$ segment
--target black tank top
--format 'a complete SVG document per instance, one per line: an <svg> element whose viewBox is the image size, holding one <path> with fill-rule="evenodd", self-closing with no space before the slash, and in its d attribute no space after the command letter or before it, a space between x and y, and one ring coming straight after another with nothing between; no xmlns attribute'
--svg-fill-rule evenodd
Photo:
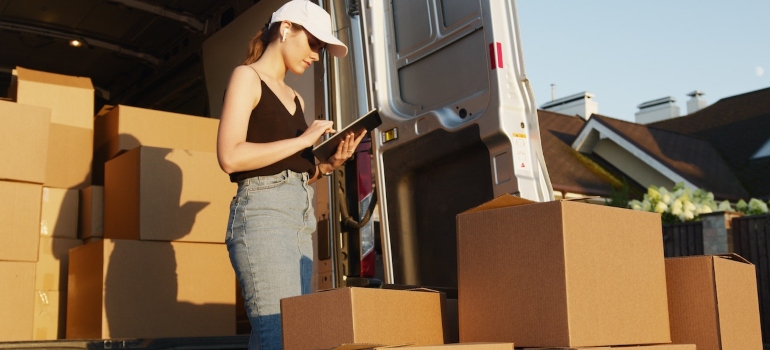
<svg viewBox="0 0 770 350"><path fill-rule="evenodd" d="M308 126L305 120L299 100L295 93L295 114L291 114L271 89L261 80L262 91L260 100L256 107L252 110L249 121L246 139L247 142L264 143L297 137L305 131ZM305 149L275 163L262 168L229 174L231 182L236 182L250 177L259 176L274 175L288 169L298 173L307 172L312 176L315 170L315 161L312 151L312 146Z"/></svg>

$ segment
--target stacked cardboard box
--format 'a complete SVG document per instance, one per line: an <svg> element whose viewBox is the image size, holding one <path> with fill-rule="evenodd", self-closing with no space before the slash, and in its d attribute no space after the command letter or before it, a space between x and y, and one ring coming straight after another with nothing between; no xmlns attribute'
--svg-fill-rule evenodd
<svg viewBox="0 0 770 350"><path fill-rule="evenodd" d="M226 211L236 187L219 168L215 152L218 121L210 119L120 105L101 112L95 117L94 156L93 167L95 184L81 190L81 234L89 243L70 252L67 338L162 337L235 335L235 277L223 242L227 219Z"/></svg>
<svg viewBox="0 0 770 350"><path fill-rule="evenodd" d="M235 192L235 186L227 180L227 176L220 170L215 153L177 149L141 146L125 152L107 162L105 169L104 238L131 239L154 241L182 241L212 243L222 243L227 222L226 210Z"/></svg>
<svg viewBox="0 0 770 350"><path fill-rule="evenodd" d="M522 347L579 347L670 343L670 337L660 216L656 214L584 203L565 201L534 203L512 196L502 196L491 202L458 215L458 291L460 341L512 341Z"/></svg>
<svg viewBox="0 0 770 350"><path fill-rule="evenodd" d="M28 331L17 333L14 337L24 340L31 339L39 340L56 339L63 336L63 323L66 291L68 249L81 244L77 232L78 202L78 188L89 184L92 153L92 140L93 88L89 79L36 71L19 67L13 71L10 93L12 102L2 102L3 128L9 135L1 137L8 145L3 145L2 163L10 168L0 178L10 181L9 186L16 187L16 197L21 196L25 186L29 200L26 206L20 206L15 203L4 213L16 213L16 226L8 230L14 241L4 247L18 256L5 258L30 261L33 267L33 289L29 294L34 308L29 314L33 321ZM18 223L25 223L26 229L19 229ZM33 226L36 232L31 234Z"/></svg>
<svg viewBox="0 0 770 350"><path fill-rule="evenodd" d="M0 291L0 340L57 339L70 333L64 328L72 326L74 337L138 337L197 336L234 334L234 277L223 242L227 216L220 211L227 207L235 189L218 167L215 156L217 120L122 106L111 109L94 119L94 90L89 79L36 71L19 67L13 73L9 101L0 101L0 194L4 200L0 204L0 272L3 282ZM112 160L120 171L110 179L110 189L104 186L104 165ZM120 293L129 287L140 288L126 296ZM109 215L112 221L105 222L105 208L113 208ZM99 177L92 181L92 169L100 169ZM114 225L127 222L133 231ZM131 215L132 220L122 221L125 215Z"/></svg>
<svg viewBox="0 0 770 350"><path fill-rule="evenodd" d="M3 160L0 164L0 179L8 181L18 181L42 184L45 179L48 151L47 142L49 135L51 114L49 109L33 106L29 106L7 101L0 101L0 122L2 126L0 130L0 154Z"/></svg>
<svg viewBox="0 0 770 350"><path fill-rule="evenodd" d="M30 262L12 261L0 261L0 281L4 281L0 285L0 309L4 310L0 318L0 341L15 341L28 340L32 339L32 331L34 303L34 263Z"/></svg>
<svg viewBox="0 0 770 350"><path fill-rule="evenodd" d="M40 236L38 257L36 270L34 328L33 339L39 340L60 339L65 336L67 285L69 249L82 245L82 240L78 238L78 189L61 189L44 187L41 202Z"/></svg>
<svg viewBox="0 0 770 350"><path fill-rule="evenodd" d="M181 242L167 242L102 239L70 250L70 266L67 323L67 338L148 338L222 336L234 334L234 277L222 245Z"/></svg>
<svg viewBox="0 0 770 350"><path fill-rule="evenodd" d="M82 188L91 184L90 176L93 151L93 125L94 89L89 78L67 76L17 67L13 72L10 93L18 104L47 108L50 112L49 133L45 143L40 144L48 147L47 153L45 178L43 182L45 186L57 188Z"/></svg>
<svg viewBox="0 0 770 350"><path fill-rule="evenodd" d="M406 348L410 350L514 350L514 343L453 343L451 344L432 345L422 346L418 345L402 344L398 346L379 344L346 344L331 348L329 350L390 350L402 348Z"/></svg>
<svg viewBox="0 0 770 350"><path fill-rule="evenodd" d="M88 242L94 239L99 239L103 237L104 227L104 186L92 185L80 190L79 197L79 214L78 225L80 234L82 239Z"/></svg>
<svg viewBox="0 0 770 350"><path fill-rule="evenodd" d="M663 259L661 223L657 214L568 201L537 203L506 195L458 215L458 267L460 340L464 342L481 341L515 341L517 345L530 349L696 349L762 349L754 268L740 257L696 257Z"/></svg>
<svg viewBox="0 0 770 350"><path fill-rule="evenodd" d="M95 133L93 147L94 158L93 163L93 184L104 185L104 167L107 162L121 153L143 145L162 148L179 149L192 151L215 152L218 120L146 109L123 105L119 105L112 108L101 111L94 120Z"/></svg>
<svg viewBox="0 0 770 350"><path fill-rule="evenodd" d="M47 155L47 143L50 120L50 109L23 105L7 101L0 101L0 199L0 280L0 330L0 340L32 340L33 330L35 275L35 264L38 258L42 185L45 179Z"/></svg>
<svg viewBox="0 0 770 350"><path fill-rule="evenodd" d="M696 350L696 346L693 344L660 344L656 345L623 346L580 347L561 347L555 348L551 347L543 348L524 348L524 350Z"/></svg>
<svg viewBox="0 0 770 350"><path fill-rule="evenodd" d="M698 350L721 350L742 349L759 350L763 349L760 321L755 267L746 260L734 254L715 256L701 256L670 258L665 261L668 286L668 297L671 325L671 335L674 342L696 344Z"/></svg>

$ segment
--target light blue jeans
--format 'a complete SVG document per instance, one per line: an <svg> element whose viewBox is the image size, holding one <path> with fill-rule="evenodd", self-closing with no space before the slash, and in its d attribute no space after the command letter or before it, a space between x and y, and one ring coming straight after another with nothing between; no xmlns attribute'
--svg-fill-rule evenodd
<svg viewBox="0 0 770 350"><path fill-rule="evenodd" d="M272 350L282 350L282 335L280 311L280 299L310 293L313 253L312 234L317 227L312 204L313 190L308 184L308 174L286 170L279 174L270 176L259 176L239 181L237 193L231 202L230 213L225 241L236 276L242 288L245 304L252 328L249 341L249 349Z"/></svg>

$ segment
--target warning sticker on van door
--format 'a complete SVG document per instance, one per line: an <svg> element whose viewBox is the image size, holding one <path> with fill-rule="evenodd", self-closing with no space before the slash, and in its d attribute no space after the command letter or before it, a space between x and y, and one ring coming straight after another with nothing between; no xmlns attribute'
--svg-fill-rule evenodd
<svg viewBox="0 0 770 350"><path fill-rule="evenodd" d="M527 135L522 133L512 133L513 140L514 156L514 161L518 170L524 170L529 168L529 158L527 155L527 140L526 142Z"/></svg>

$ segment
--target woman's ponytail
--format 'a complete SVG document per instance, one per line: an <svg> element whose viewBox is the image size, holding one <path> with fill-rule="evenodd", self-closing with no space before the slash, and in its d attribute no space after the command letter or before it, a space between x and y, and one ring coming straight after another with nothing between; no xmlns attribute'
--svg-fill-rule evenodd
<svg viewBox="0 0 770 350"><path fill-rule="evenodd" d="M242 64L247 65L255 62L260 58L268 44L277 38L279 35L280 22L276 22L272 25L266 24L250 41L246 58Z"/></svg>

